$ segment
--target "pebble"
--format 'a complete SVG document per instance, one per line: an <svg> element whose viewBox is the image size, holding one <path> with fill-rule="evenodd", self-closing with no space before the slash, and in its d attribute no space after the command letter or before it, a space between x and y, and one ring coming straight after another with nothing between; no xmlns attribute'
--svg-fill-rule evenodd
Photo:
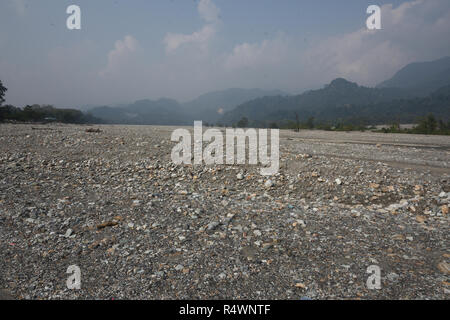
<svg viewBox="0 0 450 320"><path fill-rule="evenodd" d="M184 266L179 264L179 266L178 264L175 268L176 271L180 271L184 269Z"/></svg>
<svg viewBox="0 0 450 320"><path fill-rule="evenodd" d="M262 234L260 230L254 230L253 232L255 236L261 236Z"/></svg>
<svg viewBox="0 0 450 320"><path fill-rule="evenodd" d="M69 230L68 228L65 234L66 239L67 238L71 236L73 231L73 230L69 228Z"/></svg>
<svg viewBox="0 0 450 320"><path fill-rule="evenodd" d="M270 188L275 184L271 181L273 180L271 180L270 179L266 181L264 185L265 185L266 188Z"/></svg>
<svg viewBox="0 0 450 320"><path fill-rule="evenodd" d="M212 222L208 224L207 229L209 231L215 230L219 225L219 222Z"/></svg>

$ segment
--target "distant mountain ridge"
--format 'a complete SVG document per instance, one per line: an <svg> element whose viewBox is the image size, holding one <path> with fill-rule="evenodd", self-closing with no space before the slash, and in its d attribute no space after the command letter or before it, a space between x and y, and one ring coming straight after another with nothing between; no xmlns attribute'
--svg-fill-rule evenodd
<svg viewBox="0 0 450 320"><path fill-rule="evenodd" d="M194 120L202 120L205 122L214 123L227 111L231 110L243 102L260 97L276 95L287 95L283 92L278 90L246 89L233 88L227 90L211 92L200 96L194 100L184 103L180 103L176 100L165 98L157 100L140 100L128 105L124 105L117 107L104 106L91 108L89 112L94 116L101 119L107 123L138 124L171 125L192 125Z"/></svg>
<svg viewBox="0 0 450 320"><path fill-rule="evenodd" d="M194 120L202 120L211 124L233 125L246 116L252 126L268 126L276 122L294 121L297 113L301 121L313 117L318 121L329 123L343 121L361 122L374 124L393 121L406 123L431 112L444 119L450 119L449 91L450 85L450 56L435 61L412 63L399 70L392 78L381 83L374 88L365 87L339 77L320 89L307 91L298 95L288 95L278 90L244 89L235 88L207 93L189 102L180 103L175 100L166 98L155 100L140 100L128 105L96 107L90 110L93 116L101 119L107 123L173 125L192 125Z"/></svg>
<svg viewBox="0 0 450 320"><path fill-rule="evenodd" d="M205 94L189 102L182 104L185 111L190 114L192 118L197 120L201 119L207 122L214 123L226 112L247 101L262 97L269 96L288 95L282 91L278 90L246 89L236 88L232 88L221 91L216 91Z"/></svg>
<svg viewBox="0 0 450 320"><path fill-rule="evenodd" d="M219 121L228 125L235 123L243 117L245 117L260 125L267 125L271 122L278 121L286 121L294 119L297 112L302 119L312 117L324 121L331 121L341 117L343 110L354 110L359 106L363 106L381 103L385 103L392 100L412 97L411 93L406 90L394 88L367 88L341 78L337 78L321 89L308 91L300 95L292 96L265 97L249 101L226 113Z"/></svg>
<svg viewBox="0 0 450 320"><path fill-rule="evenodd" d="M147 99L137 101L129 105L121 107L108 107L110 106L95 107L89 111L93 116L99 118L107 123L118 124L142 124L165 125L181 125L186 124L186 115L179 103L175 100L164 98L157 100L151 100Z"/></svg>
<svg viewBox="0 0 450 320"><path fill-rule="evenodd" d="M417 95L420 96L425 96L442 87L450 84L450 57L445 57L437 60L426 62L418 62L409 64L397 72L392 78L377 85L377 88L388 88L386 87L409 89Z"/></svg>

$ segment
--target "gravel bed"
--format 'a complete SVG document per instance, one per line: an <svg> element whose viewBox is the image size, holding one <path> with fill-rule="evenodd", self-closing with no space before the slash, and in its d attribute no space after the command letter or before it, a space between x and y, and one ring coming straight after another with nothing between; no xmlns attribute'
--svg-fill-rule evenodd
<svg viewBox="0 0 450 320"><path fill-rule="evenodd" d="M17 299L409 299L448 299L450 291L449 209L450 203L450 137L310 131L280 133L280 170L276 176L264 177L259 174L259 167L250 165L178 166L171 162L170 154L175 143L169 140L173 127L141 126L101 126L0 124L0 295ZM78 265L81 271L81 290L71 290L66 287L69 265ZM381 268L381 289L375 290L367 288L368 268L371 264Z"/></svg>

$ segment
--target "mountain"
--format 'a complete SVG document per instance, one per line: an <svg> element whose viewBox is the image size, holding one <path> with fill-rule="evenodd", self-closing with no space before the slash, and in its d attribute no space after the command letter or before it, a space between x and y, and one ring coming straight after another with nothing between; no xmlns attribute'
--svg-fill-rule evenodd
<svg viewBox="0 0 450 320"><path fill-rule="evenodd" d="M230 125L235 123L243 117L247 117L250 120L259 125L267 125L272 122L277 121L287 121L295 119L295 113L298 113L301 119L306 119L312 117L322 121L333 121L343 116L348 116L348 110L357 114L358 108L365 106L388 102L397 99L406 98L410 98L411 94L406 90L395 88L367 88L341 78L334 80L323 88L318 90L312 90L296 96L287 96L267 97L255 99L239 106L233 110L224 114L220 121L225 124Z"/></svg>
<svg viewBox="0 0 450 320"><path fill-rule="evenodd" d="M450 108L447 102L446 90L450 83L450 56L434 61L409 64L398 72L394 77L381 83L375 88L370 88L339 78L320 89L307 91L298 95L289 95L277 90L268 91L259 89L242 89L236 88L208 93L188 102L180 103L173 99L141 100L128 105L96 107L90 110L91 114L107 123L173 125L192 125L194 120L202 120L209 123L231 125L236 123L244 117L248 118L252 126L268 126L274 122L285 122L295 120L295 113L299 115L301 122L313 116L318 121L332 123L343 121L378 123L387 121L410 122L432 110L439 117L447 119Z"/></svg>
<svg viewBox="0 0 450 320"><path fill-rule="evenodd" d="M105 123L136 124L171 125L180 125L187 124L185 111L177 101L170 99L165 98L157 100L140 100L126 106L118 107L112 107L106 106L93 108L89 111L93 116L102 119Z"/></svg>
<svg viewBox="0 0 450 320"><path fill-rule="evenodd" d="M235 88L226 90L207 93L191 101L182 104L172 99L165 98L157 100L143 100L137 101L129 105L123 105L115 107L105 106L92 108L88 111L94 116L101 119L107 123L169 125L192 125L194 120L202 120L205 122L214 123L221 117L223 113L232 109L244 102L259 97L278 95L286 95L281 91L276 90L244 89Z"/></svg>
<svg viewBox="0 0 450 320"><path fill-rule="evenodd" d="M222 115L224 113L247 101L260 97L271 96L285 95L287 94L279 90L244 89L238 88L232 88L225 90L212 92L202 95L191 101L184 103L183 107L193 120L199 120L201 119L206 122L215 123Z"/></svg>
<svg viewBox="0 0 450 320"><path fill-rule="evenodd" d="M392 78L381 83L376 87L380 88L395 87L411 90L418 96L425 96L442 87L450 84L450 57L445 57L434 61L411 63L406 66L396 73Z"/></svg>
<svg viewBox="0 0 450 320"><path fill-rule="evenodd" d="M450 121L450 84L433 92L429 95L425 97L418 97L410 99L397 99L389 102L366 106L358 110L358 116L361 118L370 119L370 123L383 124L396 122L399 123L415 123L419 117L423 117L430 113L432 113L436 118L446 122Z"/></svg>

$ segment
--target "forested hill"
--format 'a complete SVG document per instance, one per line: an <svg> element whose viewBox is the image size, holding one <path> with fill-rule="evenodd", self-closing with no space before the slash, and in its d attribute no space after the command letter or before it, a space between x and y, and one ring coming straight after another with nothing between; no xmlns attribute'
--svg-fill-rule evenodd
<svg viewBox="0 0 450 320"><path fill-rule="evenodd" d="M223 113L232 109L246 101L260 97L285 94L282 91L276 90L248 89L235 88L225 90L212 92L202 95L192 101L181 103L175 100L166 98L155 100L146 99L137 101L131 104L118 107L105 106L93 108L89 111L94 115L107 123L138 124L171 125L192 125L194 120L202 120L205 122L216 123Z"/></svg>
<svg viewBox="0 0 450 320"><path fill-rule="evenodd" d="M246 117L252 123L256 125L266 125L273 122L291 121L295 119L295 113L302 120L312 117L319 121L335 122L345 120L374 122L376 123L391 120L390 116L395 115L401 121L409 121L413 118L427 113L433 108L438 114L448 116L448 98L442 98L447 89L441 89L440 93L424 98L415 98L413 93L408 90L399 88L370 88L357 85L339 77L321 89L306 92L300 95L292 96L265 97L246 102L235 109L225 114L220 121L224 124L231 125Z"/></svg>
<svg viewBox="0 0 450 320"><path fill-rule="evenodd" d="M445 57L440 59L428 62L418 62L409 64L400 70L390 79L380 83L377 87L382 88L391 87L407 89L420 96L425 96L442 87L450 84L450 57Z"/></svg>

